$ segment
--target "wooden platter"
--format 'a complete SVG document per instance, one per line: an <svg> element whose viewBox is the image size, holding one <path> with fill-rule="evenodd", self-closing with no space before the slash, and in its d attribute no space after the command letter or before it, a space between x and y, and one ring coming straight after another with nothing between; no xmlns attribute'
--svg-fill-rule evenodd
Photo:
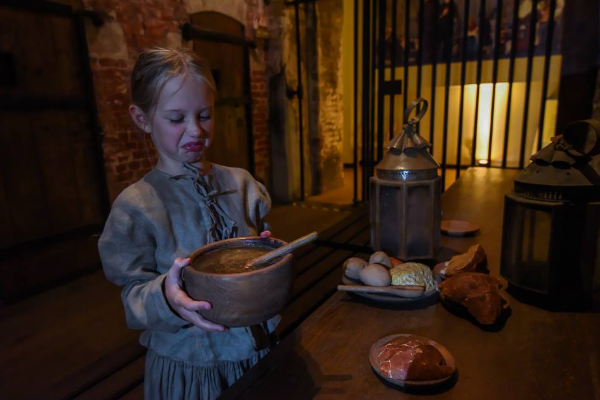
<svg viewBox="0 0 600 400"><path fill-rule="evenodd" d="M373 300L379 302L391 304L410 304L430 299L438 295L436 288L431 289L431 290L424 292L422 296L416 297L401 297L388 294L384 293L363 293L355 292L356 295ZM361 283L355 280L350 279L346 275L342 275L342 282L346 285L361 285Z"/></svg>

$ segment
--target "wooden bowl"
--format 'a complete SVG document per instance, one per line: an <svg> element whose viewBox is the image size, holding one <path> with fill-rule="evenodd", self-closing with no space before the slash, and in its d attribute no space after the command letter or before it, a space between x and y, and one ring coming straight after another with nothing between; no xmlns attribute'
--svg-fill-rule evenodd
<svg viewBox="0 0 600 400"><path fill-rule="evenodd" d="M196 250L190 255L191 265L186 266L183 271L183 278L186 292L194 299L207 301L212 304L212 309L199 311L201 315L209 321L229 327L249 326L261 323L277 315L286 306L292 291L293 276L292 263L292 254L287 255L277 262L267 267L247 272L227 274L221 274L199 271L192 267L195 261L212 251L227 248L253 248L258 247L277 248L287 243L279 239L271 238L264 239L257 237L243 237L224 240L206 245Z"/></svg>

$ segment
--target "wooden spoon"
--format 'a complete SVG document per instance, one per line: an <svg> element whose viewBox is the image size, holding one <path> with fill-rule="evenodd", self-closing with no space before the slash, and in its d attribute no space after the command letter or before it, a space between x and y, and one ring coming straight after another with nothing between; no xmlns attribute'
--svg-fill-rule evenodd
<svg viewBox="0 0 600 400"><path fill-rule="evenodd" d="M363 285L338 285L337 289L340 291L362 293L383 294L401 297L421 297L425 291L425 286L400 285L380 287Z"/></svg>
<svg viewBox="0 0 600 400"><path fill-rule="evenodd" d="M277 258L285 255L295 250L300 247L305 245L317 239L318 237L318 232L313 232L291 242L286 245L279 247L269 252L249 261L245 264L244 268L249 269L258 266L271 264L273 260Z"/></svg>

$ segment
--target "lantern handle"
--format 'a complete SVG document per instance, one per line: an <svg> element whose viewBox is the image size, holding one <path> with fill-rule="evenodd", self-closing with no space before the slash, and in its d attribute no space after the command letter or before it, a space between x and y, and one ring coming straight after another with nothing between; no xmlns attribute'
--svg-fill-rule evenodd
<svg viewBox="0 0 600 400"><path fill-rule="evenodd" d="M422 97L420 97L415 100L411 102L405 111L404 116L404 124L413 125L417 124L421 120L425 114L428 108L428 104L427 100ZM424 105L418 113L416 117L409 119L410 115L415 108L422 103Z"/></svg>
<svg viewBox="0 0 600 400"><path fill-rule="evenodd" d="M595 143L588 152L585 151L585 143L581 152L576 150L573 147L564 150L571 155L577 157L592 157L600 153L600 122L590 119L586 120L582 120L573 122L567 125L564 129L563 137L569 145L573 146L576 142L574 136L576 133L580 132L577 128L584 124L588 127L591 127L595 134L596 138ZM553 140L556 144L556 139L560 139L560 135ZM587 129L586 131L586 141L587 139Z"/></svg>

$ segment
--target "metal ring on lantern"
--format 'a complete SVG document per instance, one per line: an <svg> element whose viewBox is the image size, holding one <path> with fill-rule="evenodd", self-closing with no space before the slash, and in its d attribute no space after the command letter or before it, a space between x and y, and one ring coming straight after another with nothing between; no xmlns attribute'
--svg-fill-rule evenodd
<svg viewBox="0 0 600 400"><path fill-rule="evenodd" d="M419 98L410 103L405 111L404 116L404 124L413 125L417 123L422 119L426 112L428 108L428 101L423 98L424 97L419 97ZM423 104L423 106L419 112L416 117L409 120L409 117L412 112L419 104Z"/></svg>
<svg viewBox="0 0 600 400"><path fill-rule="evenodd" d="M594 145L589 151L585 152L585 148L584 147L583 152L573 149L566 150L565 152L574 158L588 157L592 157L595 155L600 153L600 122L593 120L589 119L587 120L582 120L573 122L567 125L564 129L563 136L567 143L573 146L575 142L573 135L579 132L576 128L581 125L585 125L592 128L596 136L596 140ZM586 129L586 137L588 131Z"/></svg>

